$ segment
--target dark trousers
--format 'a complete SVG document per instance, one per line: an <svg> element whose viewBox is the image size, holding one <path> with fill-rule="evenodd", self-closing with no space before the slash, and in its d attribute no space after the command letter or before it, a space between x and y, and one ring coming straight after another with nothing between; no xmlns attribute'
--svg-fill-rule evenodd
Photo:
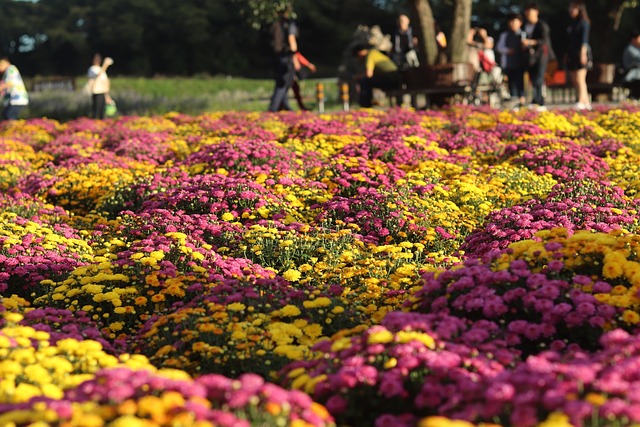
<svg viewBox="0 0 640 427"><path fill-rule="evenodd" d="M519 67L515 68L508 68L504 69L506 76L507 74L509 91L511 98L517 98L524 97L524 70Z"/></svg>
<svg viewBox="0 0 640 427"><path fill-rule="evenodd" d="M366 77L360 80L360 84L359 105L364 108L369 108L372 106L373 94L373 88L378 88L384 90L393 89L399 87L400 79L399 73L395 72L389 72L376 75L370 78Z"/></svg>
<svg viewBox="0 0 640 427"><path fill-rule="evenodd" d="M9 105L5 106L2 112L2 119L5 120L16 120L19 118L20 112L24 109L24 105Z"/></svg>
<svg viewBox="0 0 640 427"><path fill-rule="evenodd" d="M274 91L271 98L268 111L274 112L284 110L292 110L288 102L288 92L292 85L294 78L295 72L292 59L290 55L278 55L275 64L275 84Z"/></svg>
<svg viewBox="0 0 640 427"><path fill-rule="evenodd" d="M626 83L625 81L624 86L628 88L630 92L629 93L629 97L630 99L639 100L640 98L640 80L632 80L627 82Z"/></svg>
<svg viewBox="0 0 640 427"><path fill-rule="evenodd" d="M105 116L106 98L105 94L92 94L92 117L95 119L104 119Z"/></svg>
<svg viewBox="0 0 640 427"><path fill-rule="evenodd" d="M548 59L542 57L539 61L527 70L532 86L532 104L536 104L542 106L544 105L544 98L543 94L544 78L548 62Z"/></svg>

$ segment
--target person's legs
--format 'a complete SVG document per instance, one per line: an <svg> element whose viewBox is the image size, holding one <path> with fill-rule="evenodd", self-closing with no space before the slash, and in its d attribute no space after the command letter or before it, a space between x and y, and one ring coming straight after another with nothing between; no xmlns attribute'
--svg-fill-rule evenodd
<svg viewBox="0 0 640 427"><path fill-rule="evenodd" d="M105 94L92 94L92 117L95 119L104 119L105 115L106 99Z"/></svg>
<svg viewBox="0 0 640 427"><path fill-rule="evenodd" d="M524 105L525 101L524 78L524 68L520 68L516 70L516 85L517 91L518 101L520 105Z"/></svg>
<svg viewBox="0 0 640 427"><path fill-rule="evenodd" d="M587 68L582 68L576 71L576 88L578 92L578 103L584 104L585 106L589 106L590 104L588 90L586 82Z"/></svg>
<svg viewBox="0 0 640 427"><path fill-rule="evenodd" d="M400 77L398 73L394 72L389 72L376 75L369 79L363 79L367 81L361 84L361 106L367 105L367 108L372 106L373 102L373 88L376 88L384 90L388 90L398 88L400 85ZM365 97L363 100L363 92Z"/></svg>
<svg viewBox="0 0 640 427"><path fill-rule="evenodd" d="M579 91L577 79L577 71L569 68L568 73L569 77L569 81L571 85L575 90L576 88L576 102L579 102L579 95L578 91Z"/></svg>
<svg viewBox="0 0 640 427"><path fill-rule="evenodd" d="M630 89L629 90L629 98L633 100L637 100L640 99L640 80L633 80L631 81L626 83L625 86Z"/></svg>
<svg viewBox="0 0 640 427"><path fill-rule="evenodd" d="M291 87L298 105L301 110L308 111L309 109L304 104L301 93L299 81L295 78L294 77Z"/></svg>
<svg viewBox="0 0 640 427"><path fill-rule="evenodd" d="M543 95L544 76L547 66L547 60L541 59L532 67L528 70L532 86L532 104L536 104L542 107L545 103Z"/></svg>
<svg viewBox="0 0 640 427"><path fill-rule="evenodd" d="M508 80L508 84L510 96L512 101L516 101L519 103L523 103L524 91L524 83L523 70L519 68L509 68L505 70Z"/></svg>
<svg viewBox="0 0 640 427"><path fill-rule="evenodd" d="M2 114L2 119L5 120L9 121L14 120L18 120L21 111L23 107L23 106L12 105L8 105L3 109Z"/></svg>
<svg viewBox="0 0 640 427"><path fill-rule="evenodd" d="M274 91L271 98L268 111L273 112L284 110L291 110L288 101L287 94L293 82L294 72L291 58L287 55L281 55L276 60L276 74Z"/></svg>
<svg viewBox="0 0 640 427"><path fill-rule="evenodd" d="M360 92L359 93L359 105L363 108L370 108L372 105L372 98L373 94L372 92L373 88L372 83L372 79L364 77L360 80L359 85Z"/></svg>

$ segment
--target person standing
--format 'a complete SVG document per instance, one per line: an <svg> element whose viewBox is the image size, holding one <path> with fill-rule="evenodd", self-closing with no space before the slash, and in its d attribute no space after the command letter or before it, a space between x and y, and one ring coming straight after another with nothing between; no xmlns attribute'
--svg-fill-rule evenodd
<svg viewBox="0 0 640 427"><path fill-rule="evenodd" d="M570 80L577 92L577 103L573 106L578 110L590 110L591 108L586 80L587 71L590 66L590 61L591 49L589 44L590 22L585 3L583 0L572 0L568 10L571 20L567 28L567 42L566 67L569 73Z"/></svg>
<svg viewBox="0 0 640 427"><path fill-rule="evenodd" d="M518 14L510 14L507 18L507 29L501 33L496 49L501 55L501 67L507 77L510 96L510 100L520 106L524 105L525 100L524 95L524 74L522 42L527 35L522 31L522 20Z"/></svg>
<svg viewBox="0 0 640 427"><path fill-rule="evenodd" d="M2 120L18 120L21 111L29 104L28 94L20 73L17 67L11 63L8 57L0 57L0 73L2 73L2 78L0 82L0 91L2 94L4 107L2 111Z"/></svg>
<svg viewBox="0 0 640 427"><path fill-rule="evenodd" d="M393 36L393 46L391 54L392 59L398 68L402 70L419 66L419 61L415 47L417 43L417 39L413 34L413 30L411 26L409 17L405 14L400 14L397 23L397 28Z"/></svg>
<svg viewBox="0 0 640 427"><path fill-rule="evenodd" d="M92 118L97 119L104 119L107 102L112 102L109 95L110 89L110 81L106 71L113 62L112 58L106 57L103 62L101 54L95 54L93 58L92 64L88 70L88 85L89 91L92 97Z"/></svg>
<svg viewBox="0 0 640 427"><path fill-rule="evenodd" d="M544 77L549 60L554 58L551 42L549 25L544 21L539 18L539 8L537 3L530 3L525 7L524 14L525 20L524 29L526 36L523 43L526 70L529 76L532 88L532 99L531 103L539 109L544 109L545 100L543 91L544 81Z"/></svg>
<svg viewBox="0 0 640 427"><path fill-rule="evenodd" d="M640 99L640 32L636 31L632 35L628 44L623 53L622 63L625 73L624 80L624 85L630 89L629 98L636 100Z"/></svg>
<svg viewBox="0 0 640 427"><path fill-rule="evenodd" d="M278 12L278 19L273 23L271 28L272 38L272 46L274 50L275 85L268 109L271 113L284 110L291 111L292 109L289 104L287 94L293 83L295 76L294 56L297 52L297 39L298 29L296 24L291 18L292 12L291 5L287 4L283 9Z"/></svg>

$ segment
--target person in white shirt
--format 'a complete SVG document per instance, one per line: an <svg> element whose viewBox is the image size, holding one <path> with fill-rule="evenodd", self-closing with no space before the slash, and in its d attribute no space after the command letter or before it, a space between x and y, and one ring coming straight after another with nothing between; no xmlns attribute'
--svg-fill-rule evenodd
<svg viewBox="0 0 640 427"><path fill-rule="evenodd" d="M105 109L107 102L112 102L109 95L110 87L110 81L106 71L109 66L113 64L113 60L109 57L106 57L103 62L100 54L95 54L93 58L92 64L88 71L88 86L92 99L92 117L95 119L104 119L105 115Z"/></svg>
<svg viewBox="0 0 640 427"><path fill-rule="evenodd" d="M27 106L29 101L27 92L23 80L17 67L11 63L7 57L0 57L0 72L1 76L0 83L0 98L2 98L3 108L1 116L2 120L17 120L23 108Z"/></svg>

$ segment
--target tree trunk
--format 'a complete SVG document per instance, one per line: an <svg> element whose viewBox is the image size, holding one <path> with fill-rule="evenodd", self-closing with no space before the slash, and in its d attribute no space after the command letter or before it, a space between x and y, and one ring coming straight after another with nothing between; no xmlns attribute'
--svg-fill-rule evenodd
<svg viewBox="0 0 640 427"><path fill-rule="evenodd" d="M433 14L428 0L410 0L410 5L411 13L414 19L414 29L419 38L419 42L417 49L421 55L424 62L428 65L432 65L436 63L438 52Z"/></svg>
<svg viewBox="0 0 640 427"><path fill-rule="evenodd" d="M470 27L472 7L472 0L455 0L453 25L451 35L451 62L455 63L464 62L468 62L468 53L467 38Z"/></svg>

